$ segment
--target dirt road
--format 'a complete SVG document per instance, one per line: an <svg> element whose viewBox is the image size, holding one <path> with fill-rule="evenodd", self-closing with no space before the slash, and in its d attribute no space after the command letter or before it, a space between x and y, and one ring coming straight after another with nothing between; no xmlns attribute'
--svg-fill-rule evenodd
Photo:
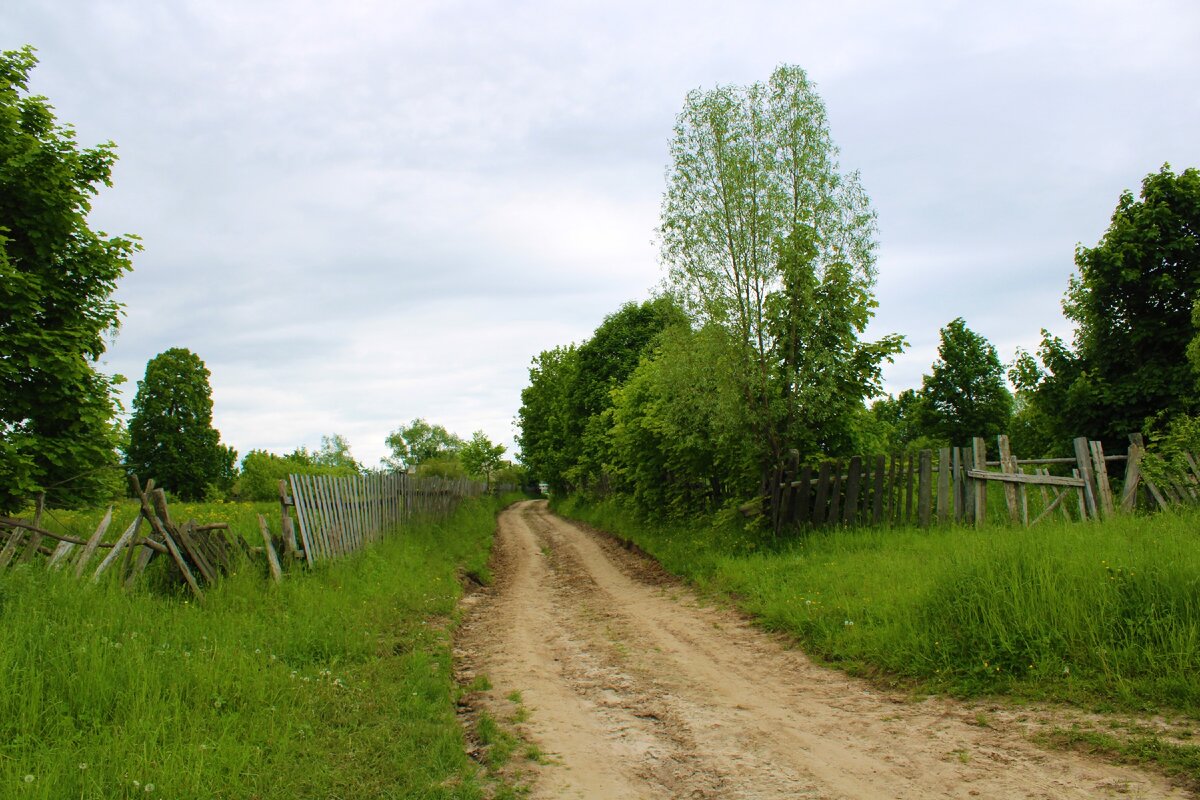
<svg viewBox="0 0 1200 800"><path fill-rule="evenodd" d="M816 665L728 611L699 605L689 592L648 562L606 537L586 531L549 513L542 502L526 502L509 509L500 518L494 561L495 584L464 599L470 606L455 649L461 678L485 674L493 687L477 701L498 718L513 718L517 691L529 717L515 727L548 756L551 763L532 765L532 798L1012 798L1187 797L1157 775L1095 761L1073 753L1038 749L1015 726L984 724L976 710L945 700L910 701Z"/></svg>

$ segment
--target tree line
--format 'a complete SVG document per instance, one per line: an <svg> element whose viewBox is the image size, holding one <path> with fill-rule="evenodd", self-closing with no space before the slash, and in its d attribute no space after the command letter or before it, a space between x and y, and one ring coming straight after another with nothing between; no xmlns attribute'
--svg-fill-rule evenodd
<svg viewBox="0 0 1200 800"><path fill-rule="evenodd" d="M1130 433L1143 431L1167 450L1191 436L1200 450L1197 391L1200 368L1200 308L1196 305L1200 268L1200 171L1162 169L1144 178L1140 195L1122 194L1107 232L1095 247L1079 247L1062 309L1078 329L1070 345L1046 332L1035 354L1019 350L1007 365L990 342L957 317L942 327L937 359L917 387L892 396L882 393L881 371L908 343L897 333L868 342L862 337L875 311L876 218L857 175L840 170L822 102L802 69L783 65L764 83L693 91L687 97L674 129L658 239L667 279L652 301L627 304L606 317L588 340L542 352L534 358L518 415L522 461L533 476L561 492L621 492L649 510L682 512L715 507L754 494L795 449L803 460L955 444L1007 432L1018 452L1031 456L1065 455L1073 437L1088 436L1119 452Z"/></svg>
<svg viewBox="0 0 1200 800"><path fill-rule="evenodd" d="M240 461L213 426L210 373L199 356L183 348L171 348L150 359L133 401L127 427L115 389L124 379L97 370L107 340L117 333L123 309L112 297L119 279L132 269L132 256L142 248L136 235L111 236L88 227L91 197L110 184L116 149L112 141L89 148L78 146L73 128L57 121L47 98L29 93L29 77L37 61L32 47L0 52L0 513L15 513L42 492L50 506L86 506L122 495L127 472L151 478L180 499L274 499L279 479L290 473L359 474L367 470L352 457L348 441L336 434L324 437L316 452L301 447L282 455L254 449ZM393 432L387 440L391 454L378 469L519 483L519 471L503 458L505 447L491 443L481 430L465 440L419 418Z"/></svg>

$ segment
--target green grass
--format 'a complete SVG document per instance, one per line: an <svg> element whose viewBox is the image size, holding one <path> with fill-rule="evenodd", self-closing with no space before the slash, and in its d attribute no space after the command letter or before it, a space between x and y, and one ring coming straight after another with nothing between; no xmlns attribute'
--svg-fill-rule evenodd
<svg viewBox="0 0 1200 800"><path fill-rule="evenodd" d="M837 529L790 536L778 542L732 517L666 524L645 521L614 501L591 506L570 498L556 504L560 512L633 540L673 572L693 580L702 590L732 598L766 628L790 633L807 652L854 673L899 680L919 690L974 696L1005 694L1021 698L1072 702L1100 710L1163 711L1200 716L1200 517L1194 513L1125 517L1102 524L1049 522L1033 528Z"/></svg>
<svg viewBox="0 0 1200 800"><path fill-rule="evenodd" d="M308 571L294 570L281 585L271 585L256 566L246 564L209 591L203 608L178 592L160 593L152 580L128 594L108 581L95 586L37 566L23 566L0 577L0 798L475 798L493 795L497 788L465 756L462 732L455 716L449 640L460 592L459 574L484 574L499 500L468 502L446 523L415 525L350 558ZM238 532L256 532L255 514L279 508L218 504L190 509L172 504L175 517L234 522ZM103 511L57 519L55 524L91 526Z"/></svg>

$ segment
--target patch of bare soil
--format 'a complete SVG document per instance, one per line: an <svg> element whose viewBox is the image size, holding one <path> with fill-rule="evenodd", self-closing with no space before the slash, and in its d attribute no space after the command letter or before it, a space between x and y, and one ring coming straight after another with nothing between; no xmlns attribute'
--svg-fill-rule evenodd
<svg viewBox="0 0 1200 800"><path fill-rule="evenodd" d="M526 762L533 798L1097 798L1110 797L1175 798L1189 795L1159 775L1095 760L1075 752L1043 750L1031 743L1017 718L941 699L916 702L816 665L728 610L702 606L685 588L609 538L585 530L550 514L543 503L526 501L500 516L493 566L495 585L466 597L467 613L456 644L457 671L463 684L485 674L493 687L475 696L474 704L501 719L513 719L513 692L519 692L526 711L511 724L548 757L548 763Z"/></svg>

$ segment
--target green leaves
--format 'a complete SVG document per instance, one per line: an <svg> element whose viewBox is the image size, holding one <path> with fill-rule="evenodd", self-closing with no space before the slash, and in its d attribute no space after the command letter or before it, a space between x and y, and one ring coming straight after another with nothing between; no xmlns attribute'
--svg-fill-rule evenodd
<svg viewBox="0 0 1200 800"><path fill-rule="evenodd" d="M12 511L30 500L34 491L47 490L49 503L63 505L95 501L112 493L120 482L116 449L119 439L112 379L97 374L94 363L105 351L105 338L118 326L121 308L110 298L120 277L131 269L131 257L140 247L135 237L108 237L87 227L90 199L102 185L108 185L115 156L112 143L80 150L71 127L57 124L47 98L27 95L29 75L36 63L32 47L0 53L0 386L0 511Z"/></svg>
<svg viewBox="0 0 1200 800"><path fill-rule="evenodd" d="M186 500L202 500L213 487L222 492L231 488L235 472L236 452L220 444L220 435L212 426L212 403L209 371L199 357L186 348L171 348L148 361L144 379L138 383L130 421L130 440L126 453L126 469L144 479L153 478L159 486Z"/></svg>

